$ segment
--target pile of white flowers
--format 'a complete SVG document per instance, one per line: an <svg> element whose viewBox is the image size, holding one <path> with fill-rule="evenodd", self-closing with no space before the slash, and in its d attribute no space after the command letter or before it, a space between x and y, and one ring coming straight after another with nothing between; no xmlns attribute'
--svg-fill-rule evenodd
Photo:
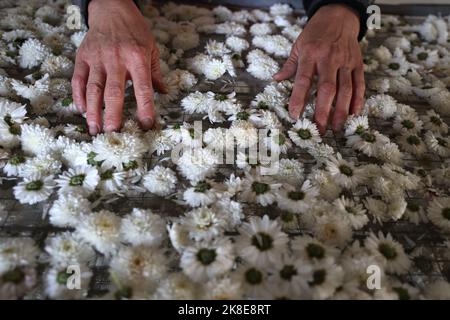
<svg viewBox="0 0 450 320"><path fill-rule="evenodd" d="M402 220L420 230L433 230L439 239L445 258L450 259L450 141L447 124L450 114L450 63L449 20L430 16L420 25L410 25L394 16L385 16L380 34L389 34L381 46L369 49L369 40L376 35L372 30L360 44L364 53L369 89L363 114L348 118L343 139L345 147L339 150L329 134L322 138L311 119L315 104L308 104L304 116L294 123L286 108L293 85L291 81L271 82L307 20L295 16L287 4L276 4L268 10L232 11L222 5L211 9L168 3L163 8L143 7L161 51L161 68L170 92L156 96L160 127L144 133L132 118L126 121L121 132L90 137L71 97L70 81L75 53L87 30L70 30L65 26L67 1L17 1L0 5L0 182L23 207L40 205L52 231L42 246L29 237L14 237L0 227L0 298L44 297L54 299L79 299L92 297L90 285L99 256L108 267L111 285L104 298L135 299L450 299L450 283L442 278L414 282L405 276L422 271L416 262L430 257L429 248L420 245L405 237L384 231L384 226ZM222 90L200 90L198 85L233 82L246 72L264 87L250 103L241 101L239 93ZM275 171L268 175L265 159L251 159L246 152L239 151L226 171L214 149L233 149L244 150L263 146L272 154L280 154ZM157 198L160 208L135 208L126 212L114 212L125 200L143 196ZM192 121L168 121L174 108L210 125L200 133ZM67 289L69 265L80 268L82 290ZM375 265L380 269L381 289L367 287L368 267ZM12 206L0 202L0 225L10 225L7 218ZM181 145L186 151L175 161L172 152ZM419 110L398 101L427 105ZM267 129L261 142L260 129Z"/></svg>

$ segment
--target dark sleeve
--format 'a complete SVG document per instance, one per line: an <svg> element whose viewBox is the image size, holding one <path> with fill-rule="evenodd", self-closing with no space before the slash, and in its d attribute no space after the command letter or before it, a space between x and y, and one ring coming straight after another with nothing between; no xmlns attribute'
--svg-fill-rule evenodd
<svg viewBox="0 0 450 320"><path fill-rule="evenodd" d="M80 8L80 11L86 25L87 27L88 25L88 7L90 0L72 0L72 3ZM138 7L139 9L139 0L134 0L134 2Z"/></svg>
<svg viewBox="0 0 450 320"><path fill-rule="evenodd" d="M360 31L358 37L359 41L364 37L367 31L367 21L368 17L367 8L372 1L368 0L303 0L303 4L307 15L310 19L314 15L317 10L321 7L328 4L344 4L350 7L356 11L359 15L360 19Z"/></svg>

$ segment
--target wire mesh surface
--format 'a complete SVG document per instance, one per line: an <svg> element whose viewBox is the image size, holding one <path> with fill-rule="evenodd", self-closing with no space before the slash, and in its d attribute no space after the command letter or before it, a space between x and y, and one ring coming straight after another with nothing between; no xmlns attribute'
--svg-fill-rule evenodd
<svg viewBox="0 0 450 320"><path fill-rule="evenodd" d="M354 232L355 239L364 239L368 233L381 231L392 234L396 240L402 243L407 253L413 254L414 266L407 275L400 277L404 281L412 283L419 287L426 282L439 278L450 281L450 262L446 256L447 247L443 243L449 238L430 223L415 225L404 220L393 222L386 222L382 224L371 222L362 229ZM66 230L51 225L46 214L52 202L57 197L55 193L49 201L31 206L21 204L15 200L12 189L16 181L3 177L3 182L0 186L0 200L6 207L8 215L0 224L0 237L32 237L42 250L46 239ZM163 216L177 216L184 213L186 209L172 201L151 194L130 191L123 197L109 196L98 202L94 210L107 209L122 215L128 214L135 207L148 208ZM201 79L193 89L203 92L208 91L228 93L234 91L238 94L236 96L243 106L248 106L255 96L269 83L257 80L240 68L236 77L223 76L219 81L211 82ZM110 284L107 266L102 255L98 254L94 264L89 296L96 297L107 291ZM185 121L191 123L196 120L203 120L203 130L214 125L203 119L203 115L184 113L177 100L160 111L169 125ZM329 129L323 140L346 158L359 164L372 163L370 159L346 146L343 138L336 135ZM443 161L439 156L429 153L425 162L412 156L405 160L405 165L410 168L421 167L428 169L438 168ZM301 160L305 167L305 174L310 172L315 163L314 158L301 148L293 147L289 155ZM259 215L268 214L275 217L281 211L275 206L262 207L244 204L244 212L248 215ZM201 34L201 45L197 49L186 52L179 65L180 69L186 69L183 60L202 51L207 40L212 38L224 42L224 36ZM392 122L371 118L371 127L389 136L393 133ZM405 101L393 95L397 100L413 107L421 116L430 108L427 104L416 98ZM239 174L244 172L233 165L221 165L214 179L220 181L234 172ZM356 199L370 195L372 190L367 186L361 186L351 196ZM159 157L153 156L145 159L149 166L169 156L169 152ZM424 204L427 200L419 196L414 192L407 192L407 198ZM369 40L371 46L378 44L390 34L377 34L377 38ZM126 106L136 106L131 91L126 100ZM39 286L35 293L35 297L45 297ZM71 120L75 124L83 124L83 119L78 117ZM179 182L186 187L190 184L179 176ZM55 117L48 120L54 125L59 123ZM450 124L450 117L444 118L445 123ZM44 272L46 264L42 264L39 269ZM300 229L299 235L308 231ZM277 59L279 63L283 63L283 59Z"/></svg>

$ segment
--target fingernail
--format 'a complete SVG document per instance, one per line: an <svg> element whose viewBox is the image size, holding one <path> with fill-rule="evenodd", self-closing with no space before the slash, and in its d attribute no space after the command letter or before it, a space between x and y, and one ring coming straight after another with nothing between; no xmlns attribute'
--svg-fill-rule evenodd
<svg viewBox="0 0 450 320"><path fill-rule="evenodd" d="M98 125L94 124L89 124L89 131L90 135L97 135L100 131L100 127Z"/></svg>
<svg viewBox="0 0 450 320"><path fill-rule="evenodd" d="M147 130L152 128L154 124L154 122L152 118L146 118L141 120L141 124L143 128L143 129Z"/></svg>

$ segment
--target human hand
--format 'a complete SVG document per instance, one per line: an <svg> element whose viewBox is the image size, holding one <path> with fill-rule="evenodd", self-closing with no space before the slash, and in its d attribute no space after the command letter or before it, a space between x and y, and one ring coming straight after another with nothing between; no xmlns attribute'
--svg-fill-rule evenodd
<svg viewBox="0 0 450 320"><path fill-rule="evenodd" d="M326 130L329 121L332 105L335 99L335 108L332 120L332 127L335 132L341 130L349 113L354 114L359 114L364 102L365 82L362 56L358 41L360 22L357 13L347 6L339 4L330 4L322 7L315 13L293 46L290 56L280 72L274 76L275 81L280 81L295 77L295 82L289 105L289 111L292 118L297 119L302 114L314 76L318 76L318 87L314 119L322 135Z"/></svg>
<svg viewBox="0 0 450 320"><path fill-rule="evenodd" d="M137 116L142 129L151 129L155 123L155 114L153 102L153 87L164 94L168 92L162 80L159 64L159 53L155 42L147 23L132 0L92 0L89 5L89 29L77 53L72 83L73 99L80 112L85 112L90 135L99 134L102 130L102 103L105 102L104 131L109 132L119 130L121 126L124 101L125 82L130 79L133 81L135 95L137 102Z"/></svg>

